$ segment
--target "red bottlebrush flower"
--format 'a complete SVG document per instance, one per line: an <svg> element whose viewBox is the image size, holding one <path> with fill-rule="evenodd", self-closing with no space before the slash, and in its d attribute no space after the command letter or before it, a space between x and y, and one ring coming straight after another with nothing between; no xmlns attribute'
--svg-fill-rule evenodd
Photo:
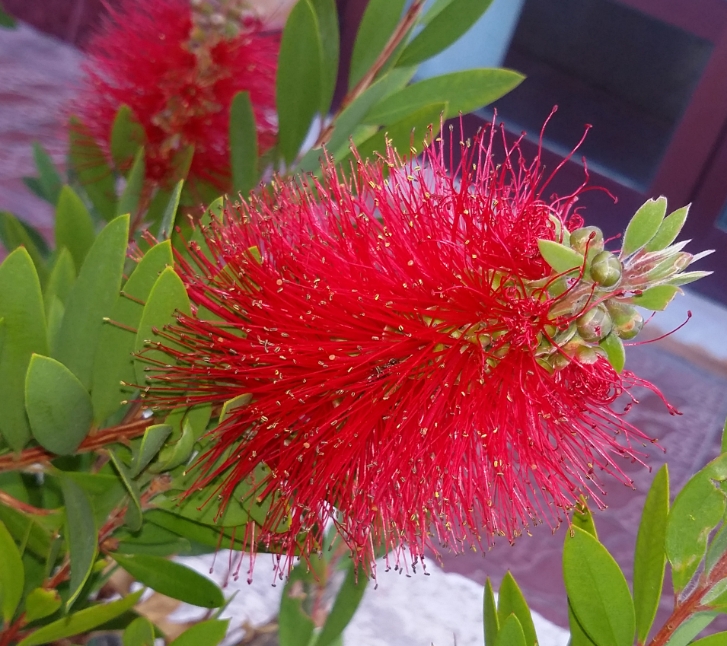
<svg viewBox="0 0 727 646"><path fill-rule="evenodd" d="M107 147L116 113L122 104L129 105L144 129L147 141L146 156L147 179L163 185L171 179L176 155L186 146L195 146L189 178L208 182L221 190L227 190L230 172L228 131L231 101L238 92L249 91L257 123L259 148L264 151L274 145L277 127L275 111L275 78L280 36L265 31L258 20L235 13L231 16L213 14L222 20L210 21L191 0L124 0L118 9L109 7L109 17L88 46L89 60L85 67L87 80L78 101L79 116L102 147Z"/></svg>
<svg viewBox="0 0 727 646"><path fill-rule="evenodd" d="M605 292L580 268L567 281L553 271L541 253L538 240L564 241L582 221L572 209L576 196L544 201L540 159L527 165L514 145L500 166L492 159L493 131L464 152L456 180L446 171L441 147L431 147L421 163L402 161L391 148L377 163L356 162L350 181L328 164L314 190L291 181L276 181L273 191L232 207L202 231L206 248L190 243L193 264L179 257L178 269L194 304L211 312L215 320L183 316L166 333L176 365L151 367L151 403L166 407L208 402L219 404L246 393L250 403L234 408L212 435L197 487L221 481L215 492L226 502L237 485L263 463L269 468L259 491L278 493L262 529L262 540L275 540L290 555L302 535L308 549L317 544L324 521L332 515L356 560L368 566L379 546L415 561L436 541L458 548L469 542L482 545L498 535L512 539L538 518L560 522L582 492L599 497L596 470L605 470L628 482L615 457L636 458L631 439L648 439L625 420L615 401L634 385L654 387L628 372L617 373L599 349L598 341L616 329L602 303L620 307L620 327L629 313L624 290ZM596 247L600 241L578 229L572 240ZM285 515L289 533L270 532Z"/></svg>

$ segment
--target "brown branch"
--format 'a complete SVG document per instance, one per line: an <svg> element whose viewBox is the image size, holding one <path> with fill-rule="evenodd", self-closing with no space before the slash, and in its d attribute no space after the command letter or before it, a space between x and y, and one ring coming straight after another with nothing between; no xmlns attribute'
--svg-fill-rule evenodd
<svg viewBox="0 0 727 646"><path fill-rule="evenodd" d="M155 423L154 418L139 420L102 430L87 436L75 452L76 454L95 451L115 443L128 441L143 434L147 428ZM37 463L47 463L59 456L39 447L33 447L22 451L17 454L13 453L0 456L0 472L21 470Z"/></svg>
<svg viewBox="0 0 727 646"><path fill-rule="evenodd" d="M54 514L56 510L38 508L23 502L17 499L5 492L0 490L0 503L24 513L29 514L45 516Z"/></svg>

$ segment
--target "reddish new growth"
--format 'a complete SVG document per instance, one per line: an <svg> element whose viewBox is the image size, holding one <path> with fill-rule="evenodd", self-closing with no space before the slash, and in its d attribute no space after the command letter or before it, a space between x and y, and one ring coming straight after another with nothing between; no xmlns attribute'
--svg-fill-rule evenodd
<svg viewBox="0 0 727 646"><path fill-rule="evenodd" d="M206 250L191 242L192 264L180 256L177 267L200 317L206 307L214 321L184 316L166 333L176 365L152 367L152 402L165 407L208 402L219 404L248 393L249 404L236 407L213 434L197 486L221 481L215 492L225 504L235 504L233 490L264 463L263 490L278 493L262 529L262 540L275 540L289 555L302 539L304 551L318 543L323 522L332 515L356 560L368 567L380 546L414 562L438 541L457 549L469 542L482 545L498 535L511 539L539 518L559 522L581 493L600 494L594 471L600 468L628 482L615 457L635 458L630 438L647 439L625 420L615 400L633 385L651 386L628 372L618 374L601 353L569 354L555 348L556 369L539 354L588 307L553 315L569 296L549 294L553 273L539 252L538 239L556 239L560 222L566 229L581 225L572 208L578 193L550 202L544 201L540 159L527 165L515 144L499 167L492 159L493 133L464 149L456 180L446 171L441 146L430 148L421 164L404 161L391 149L376 163L357 162L350 181L328 163L314 191L288 180L228 210L203 231ZM282 520L290 530L275 534Z"/></svg>
<svg viewBox="0 0 727 646"><path fill-rule="evenodd" d="M229 28L229 16L214 13L201 26L197 14L204 8L187 0L124 0L118 9L110 7L108 19L88 47L89 61L84 68L88 77L78 103L80 117L102 147L107 148L117 110L124 104L129 106L143 127L146 137L146 179L164 185L172 179L185 147L194 146L194 154L189 178L210 183L220 190L228 190L230 171L228 133L231 101L238 92L249 91L257 124L260 149L264 151L274 144L277 130L274 98L279 36L265 32L258 20L236 14L234 29Z"/></svg>

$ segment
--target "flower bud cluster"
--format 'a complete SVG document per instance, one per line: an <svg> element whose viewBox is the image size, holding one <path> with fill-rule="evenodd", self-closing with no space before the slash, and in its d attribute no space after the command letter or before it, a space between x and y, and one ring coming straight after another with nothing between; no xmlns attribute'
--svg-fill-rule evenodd
<svg viewBox="0 0 727 646"><path fill-rule="evenodd" d="M654 310L663 309L678 291L680 286L704 276L711 272L683 272L688 266L712 251L694 255L681 251L689 241L672 244L659 242L659 230L634 250L627 246L636 235L643 235L639 229L636 234L627 232L621 253L606 251L603 233L598 227L588 225L568 232L559 222L554 222L557 236L561 238L551 257L543 255L554 271L546 281L538 281L532 286L546 289L553 302L549 315L551 323L544 331L538 350L538 363L549 371L564 369L574 358L581 363L593 363L601 356L608 356L607 348L616 345L622 349L622 341L635 338L644 326L644 318L637 306ZM642 209L663 207L661 218L664 222L665 199L646 202ZM562 271L562 258L569 258L573 267ZM674 217L687 217L685 208L683 214L675 211ZM671 232L675 238L680 226ZM640 217L638 212L632 223Z"/></svg>

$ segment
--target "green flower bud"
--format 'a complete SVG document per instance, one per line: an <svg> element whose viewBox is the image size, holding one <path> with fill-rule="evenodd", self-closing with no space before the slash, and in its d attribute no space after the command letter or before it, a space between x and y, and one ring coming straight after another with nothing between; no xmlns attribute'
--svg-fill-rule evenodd
<svg viewBox="0 0 727 646"><path fill-rule="evenodd" d="M605 306L598 305L585 313L576 320L577 329L581 337L587 342L594 343L599 341L610 333L612 328L612 323L611 318Z"/></svg>
<svg viewBox="0 0 727 646"><path fill-rule="evenodd" d="M622 265L619 259L613 254L607 251L600 251L593 259L590 268L590 274L595 282L604 287L611 287L617 284L621 278L622 270Z"/></svg>
<svg viewBox="0 0 727 646"><path fill-rule="evenodd" d="M570 233L570 248L585 256L587 249L589 256L602 251L604 247L603 233L598 227L592 226L578 228Z"/></svg>
<svg viewBox="0 0 727 646"><path fill-rule="evenodd" d="M613 325L613 329L620 338L628 340L634 338L642 329L644 322L643 316L634 306L611 299L605 303L611 317Z"/></svg>
<svg viewBox="0 0 727 646"><path fill-rule="evenodd" d="M580 363L588 365L594 364L598 360L601 355L595 348L588 346L583 345L579 347L576 353L575 357Z"/></svg>

